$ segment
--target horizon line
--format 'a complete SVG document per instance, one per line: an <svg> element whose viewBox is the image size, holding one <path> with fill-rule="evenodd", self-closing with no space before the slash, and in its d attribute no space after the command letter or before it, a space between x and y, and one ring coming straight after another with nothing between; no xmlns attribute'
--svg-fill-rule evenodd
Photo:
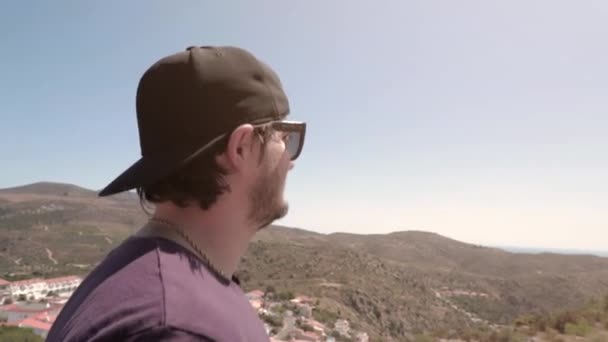
<svg viewBox="0 0 608 342"><path fill-rule="evenodd" d="M489 248L497 248L508 252L520 254L533 254L550 253L566 255L593 255L603 257L608 257L608 249L600 249L592 248L588 249L564 247L550 247L523 245L501 244L489 244L467 241L454 238L437 232L432 230L414 229L409 229L393 230L382 233L357 233L340 230L326 232L322 232L317 229L304 228L297 226L278 223L272 225L273 226L291 229L298 229L323 235L338 234L347 234L363 236L380 235L387 235L404 232L418 232L431 234L435 234L442 237L470 245L479 246ZM0 188L0 190L8 190L31 186L39 184L46 184L72 186L96 193L99 191L73 183L62 182L56 181L42 180L29 183ZM133 189L121 193L134 193Z"/></svg>

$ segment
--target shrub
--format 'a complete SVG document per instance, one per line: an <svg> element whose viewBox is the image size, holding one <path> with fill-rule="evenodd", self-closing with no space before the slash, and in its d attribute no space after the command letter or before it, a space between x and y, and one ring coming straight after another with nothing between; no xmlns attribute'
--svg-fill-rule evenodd
<svg viewBox="0 0 608 342"><path fill-rule="evenodd" d="M566 323L565 328L565 333L568 335L573 335L577 336L584 337L588 335L592 328L591 327L587 321L583 320L579 321L581 322L575 323Z"/></svg>
<svg viewBox="0 0 608 342"><path fill-rule="evenodd" d="M265 290L265 293L267 294L274 293L272 294L276 293L276 288L274 286L270 285L268 285Z"/></svg>
<svg viewBox="0 0 608 342"><path fill-rule="evenodd" d="M324 309L316 308L314 309L313 310L313 317L318 321L328 326L333 326L335 323L338 317L335 313Z"/></svg>
<svg viewBox="0 0 608 342"><path fill-rule="evenodd" d="M295 297L293 292L289 291L285 291L287 292L281 292L276 294L276 299L282 301L290 300L294 298Z"/></svg>
<svg viewBox="0 0 608 342"><path fill-rule="evenodd" d="M571 323L575 323L577 322L577 318L575 314L573 312L569 311L565 311L556 315L552 320L552 322L551 327L560 333L564 335L565 331L566 324Z"/></svg>
<svg viewBox="0 0 608 342"><path fill-rule="evenodd" d="M283 319L281 316L275 315L271 315L263 314L262 313L261 318L272 327L276 327L277 328L282 327L283 323Z"/></svg>
<svg viewBox="0 0 608 342"><path fill-rule="evenodd" d="M524 338L510 329L502 329L499 331L493 331L486 339L482 339L485 341L494 342L521 342L525 341L525 338Z"/></svg>
<svg viewBox="0 0 608 342"><path fill-rule="evenodd" d="M314 331L313 327L310 325L304 322L302 322L299 318L296 322L296 325L301 329L304 331L311 332L309 331Z"/></svg>

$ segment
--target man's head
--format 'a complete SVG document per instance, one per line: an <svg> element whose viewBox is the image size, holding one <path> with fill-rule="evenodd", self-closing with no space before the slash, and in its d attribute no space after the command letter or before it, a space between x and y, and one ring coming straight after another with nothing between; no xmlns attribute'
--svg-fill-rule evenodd
<svg viewBox="0 0 608 342"><path fill-rule="evenodd" d="M141 79L137 94L137 112L142 158L99 193L104 196L136 188L142 199L155 203L170 202L179 207L197 206L202 210L208 210L223 196L238 197L247 208L251 223L261 227L286 214L287 206L283 193L286 175L301 151L306 129L305 123L285 121L290 107L278 76L266 65L244 50L232 47L192 47L182 52L163 58L148 69Z"/></svg>

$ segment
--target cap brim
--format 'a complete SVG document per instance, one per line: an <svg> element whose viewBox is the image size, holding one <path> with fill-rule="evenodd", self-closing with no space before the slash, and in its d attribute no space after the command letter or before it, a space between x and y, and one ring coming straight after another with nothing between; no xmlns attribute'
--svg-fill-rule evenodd
<svg viewBox="0 0 608 342"><path fill-rule="evenodd" d="M146 168L145 162L143 158L135 163L121 174L102 190L98 194L100 197L107 196L126 191L130 190L138 186L141 179L141 175L146 173L143 172Z"/></svg>
<svg viewBox="0 0 608 342"><path fill-rule="evenodd" d="M130 190L142 186L149 185L167 176L178 167L187 159L190 154L180 155L176 153L169 153L156 158L149 158L143 157L136 162L121 174L102 190L97 194L101 197L107 196Z"/></svg>

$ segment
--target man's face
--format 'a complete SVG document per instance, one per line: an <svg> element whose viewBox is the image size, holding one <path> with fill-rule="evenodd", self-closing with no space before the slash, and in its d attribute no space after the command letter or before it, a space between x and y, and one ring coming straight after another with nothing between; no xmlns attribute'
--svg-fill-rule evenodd
<svg viewBox="0 0 608 342"><path fill-rule="evenodd" d="M275 131L266 139L267 143L264 147L263 157L249 191L249 203L250 211L249 216L252 222L261 229L265 227L274 221L283 217L288 213L288 204L283 195L285 187L286 177L289 170L293 167L293 163L290 159L289 155L286 150L286 144L287 134L280 131Z"/></svg>

